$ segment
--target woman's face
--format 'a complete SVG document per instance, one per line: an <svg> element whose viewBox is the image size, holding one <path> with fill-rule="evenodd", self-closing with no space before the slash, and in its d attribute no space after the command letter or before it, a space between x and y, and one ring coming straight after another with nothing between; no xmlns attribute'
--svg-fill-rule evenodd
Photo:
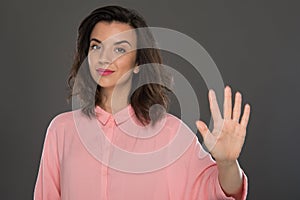
<svg viewBox="0 0 300 200"><path fill-rule="evenodd" d="M94 27L91 33L90 38L90 42L88 54L88 61L91 74L93 78L99 85L105 89L113 88L118 84L122 84L131 83L132 74L132 70L136 64L136 45L137 41L136 34L133 28L129 25L124 23L118 22L98 22Z"/></svg>

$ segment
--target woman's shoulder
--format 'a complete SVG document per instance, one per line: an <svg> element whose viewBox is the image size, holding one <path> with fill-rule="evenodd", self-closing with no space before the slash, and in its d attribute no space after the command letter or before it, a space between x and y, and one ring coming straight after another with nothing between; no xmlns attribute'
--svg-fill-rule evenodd
<svg viewBox="0 0 300 200"><path fill-rule="evenodd" d="M82 111L80 110L75 110L71 111L68 111L60 113L56 115L51 119L48 129L55 129L62 128L73 127L74 125L74 115Z"/></svg>
<svg viewBox="0 0 300 200"><path fill-rule="evenodd" d="M168 112L166 113L165 114L166 122L169 124L173 125L178 124L182 124L183 122L180 118L175 115Z"/></svg>
<svg viewBox="0 0 300 200"><path fill-rule="evenodd" d="M173 114L169 113L166 113L166 121L165 125L170 129L175 130L179 130L186 133L191 134L194 136L196 135L194 131L196 131L196 127L194 123L190 119L188 120L183 120L177 116ZM192 126L194 125L195 127Z"/></svg>
<svg viewBox="0 0 300 200"><path fill-rule="evenodd" d="M173 114L169 112L167 112L166 111L165 116L168 120L175 121L179 122L180 120L180 118L179 118Z"/></svg>
<svg viewBox="0 0 300 200"><path fill-rule="evenodd" d="M184 130L190 132L191 132L191 129L190 128L182 119L175 115L170 113L166 113L165 116L166 120L165 122L165 126L169 127L171 129L177 129Z"/></svg>

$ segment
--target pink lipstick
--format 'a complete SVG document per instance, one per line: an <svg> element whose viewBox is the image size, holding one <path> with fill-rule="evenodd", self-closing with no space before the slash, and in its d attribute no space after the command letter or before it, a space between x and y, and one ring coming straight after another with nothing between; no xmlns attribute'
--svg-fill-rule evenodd
<svg viewBox="0 0 300 200"><path fill-rule="evenodd" d="M95 70L97 71L99 75L103 76L107 76L113 73L114 71L107 69L99 68Z"/></svg>

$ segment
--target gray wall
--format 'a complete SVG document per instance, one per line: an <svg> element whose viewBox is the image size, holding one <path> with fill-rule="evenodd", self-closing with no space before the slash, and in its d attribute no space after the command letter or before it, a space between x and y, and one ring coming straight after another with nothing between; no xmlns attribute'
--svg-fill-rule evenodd
<svg viewBox="0 0 300 200"><path fill-rule="evenodd" d="M149 25L173 29L186 34L199 42L209 53L219 68L225 83L231 85L234 91L241 91L246 102L252 104L252 113L249 124L246 141L240 159L241 165L249 177L249 199L300 199L298 190L300 184L299 161L299 112L300 93L298 76L300 71L299 64L300 28L299 23L300 15L297 1L254 0L250 1L198 1L194 3L187 1L163 1L159 0L145 1L81 1L77 0L47 1L30 0L30 1L13 1L1 2L0 14L1 26L1 96L1 124L0 128L1 146L1 199L31 199L35 182L46 129L51 119L59 113L70 110L71 106L66 103L66 80L72 60L79 22L94 8L113 3L137 9L146 19ZM210 116L206 96L207 89L198 93L202 102L200 106L204 120L208 121Z"/></svg>

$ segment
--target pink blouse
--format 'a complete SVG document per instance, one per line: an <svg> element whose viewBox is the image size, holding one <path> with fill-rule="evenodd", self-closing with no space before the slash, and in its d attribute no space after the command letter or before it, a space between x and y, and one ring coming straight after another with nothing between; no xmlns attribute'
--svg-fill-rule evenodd
<svg viewBox="0 0 300 200"><path fill-rule="evenodd" d="M132 107L128 106L115 114L110 114L98 106L95 109L97 118L88 118L79 110L64 113L60 114L53 119L48 127L44 143L42 155L34 192L34 200L140 200L206 200L235 199L227 196L223 191L218 180L218 172L216 164L209 154L204 151L195 134L179 119L169 113L154 126L148 126L144 127L139 124ZM243 172L243 182L242 199L246 199L247 191L247 177Z"/></svg>

